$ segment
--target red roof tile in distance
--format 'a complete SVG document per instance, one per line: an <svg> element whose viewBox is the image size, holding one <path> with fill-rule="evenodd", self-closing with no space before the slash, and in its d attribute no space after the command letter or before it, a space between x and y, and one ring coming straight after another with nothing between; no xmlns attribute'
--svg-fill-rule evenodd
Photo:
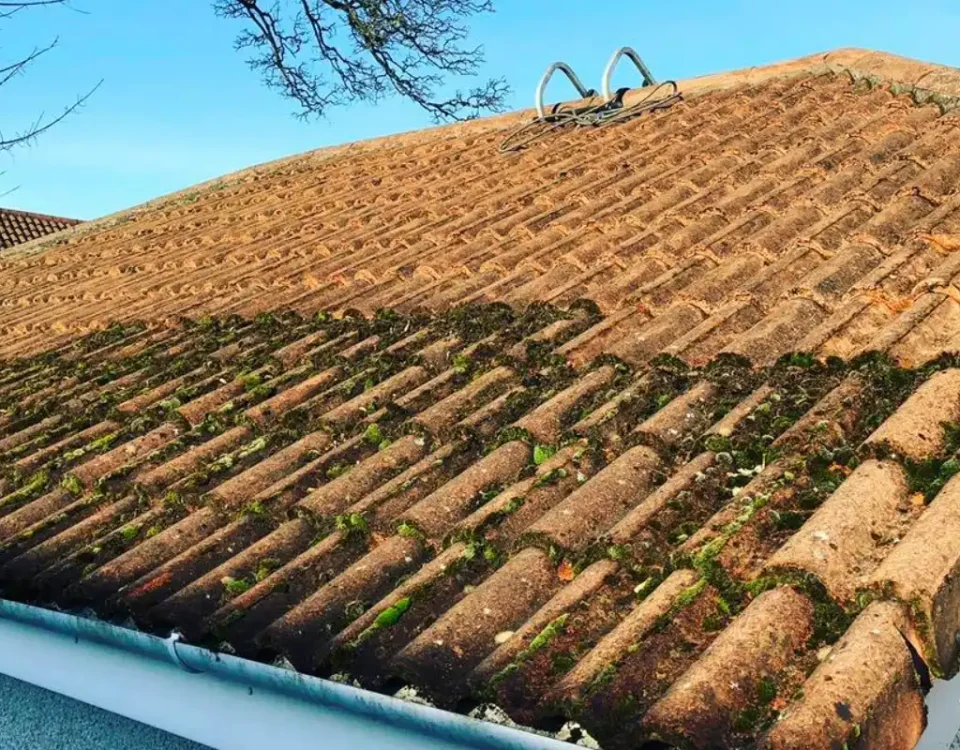
<svg viewBox="0 0 960 750"><path fill-rule="evenodd" d="M9 248L41 238L53 233L61 231L80 223L78 220L21 211L0 208L0 251Z"/></svg>
<svg viewBox="0 0 960 750"><path fill-rule="evenodd" d="M84 607L258 659L288 658L300 671L348 676L377 691L407 683L446 708L493 701L517 722L546 727L576 720L609 749L659 742L689 747L910 747L923 729L925 677L957 670L960 544L957 527L960 341L960 204L955 72L874 53L844 52L684 83L685 101L667 110L598 131L563 131L519 154L500 156L495 150L515 116L320 152L250 172L72 231L61 246L4 261L1 325L9 341L0 374L0 587L5 596L63 607Z"/></svg>

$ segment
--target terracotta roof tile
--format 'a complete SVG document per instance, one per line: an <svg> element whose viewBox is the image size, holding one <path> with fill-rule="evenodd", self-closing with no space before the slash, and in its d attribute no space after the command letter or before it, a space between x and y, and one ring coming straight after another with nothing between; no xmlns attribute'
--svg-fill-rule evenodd
<svg viewBox="0 0 960 750"><path fill-rule="evenodd" d="M78 220L8 209L0 209L0 251L24 243L41 238L45 236L71 227L80 223Z"/></svg>
<svg viewBox="0 0 960 750"><path fill-rule="evenodd" d="M575 719L610 749L648 741L685 746L835 747L857 740L891 747L912 746L924 726L922 671L950 675L957 667L957 471L960 221L956 119L957 75L888 56L842 51L806 61L687 82L682 104L609 128L559 132L520 153L496 154L515 116L305 155L65 233L53 248L4 256L0 308L0 585L4 595L62 607L87 607L161 633L175 626L196 642L265 660L284 655L300 670L347 675L378 691L408 683L445 708L491 700L521 723L546 727Z"/></svg>

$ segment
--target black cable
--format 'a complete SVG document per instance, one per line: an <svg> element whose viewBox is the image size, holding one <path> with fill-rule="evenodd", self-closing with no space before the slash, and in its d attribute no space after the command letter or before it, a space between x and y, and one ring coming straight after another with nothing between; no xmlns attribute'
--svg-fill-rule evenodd
<svg viewBox="0 0 960 750"><path fill-rule="evenodd" d="M675 81L668 81L651 87L646 96L628 107L624 107L620 98L582 110L560 111L543 118L537 117L533 120L518 127L506 137L499 147L501 153L517 151L543 138L557 130L571 124L577 127L602 127L636 117L644 113L666 108L681 100L682 96ZM664 97L653 99L654 95L665 87L673 88L671 93Z"/></svg>

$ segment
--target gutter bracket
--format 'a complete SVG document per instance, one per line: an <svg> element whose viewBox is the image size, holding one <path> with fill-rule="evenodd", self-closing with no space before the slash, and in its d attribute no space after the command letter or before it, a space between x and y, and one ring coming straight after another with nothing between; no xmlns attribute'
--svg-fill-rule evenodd
<svg viewBox="0 0 960 750"><path fill-rule="evenodd" d="M179 631L173 631L163 642L165 646L171 662L176 666L186 672L196 674L200 673L200 671L191 667L183 661L176 648L176 644L184 639Z"/></svg>

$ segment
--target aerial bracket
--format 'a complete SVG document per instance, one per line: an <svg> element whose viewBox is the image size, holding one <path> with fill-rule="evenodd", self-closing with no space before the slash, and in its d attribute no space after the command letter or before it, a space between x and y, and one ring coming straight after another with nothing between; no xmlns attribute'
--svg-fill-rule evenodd
<svg viewBox="0 0 960 750"><path fill-rule="evenodd" d="M535 104L538 118L542 120L546 118L546 111L544 105L544 93L548 84L554 73L558 70L564 73L578 91L582 98L588 98L596 95L596 91L585 87L570 66L561 61L553 63L546 71L537 86L536 93Z"/></svg>
<svg viewBox="0 0 960 750"><path fill-rule="evenodd" d="M642 75L644 87L658 84L656 80L637 52L630 47L622 47L614 52L607 65L603 74L602 91L604 102L608 103L614 99L616 93L611 90L611 81L613 73L622 57L627 56L634 64Z"/></svg>

